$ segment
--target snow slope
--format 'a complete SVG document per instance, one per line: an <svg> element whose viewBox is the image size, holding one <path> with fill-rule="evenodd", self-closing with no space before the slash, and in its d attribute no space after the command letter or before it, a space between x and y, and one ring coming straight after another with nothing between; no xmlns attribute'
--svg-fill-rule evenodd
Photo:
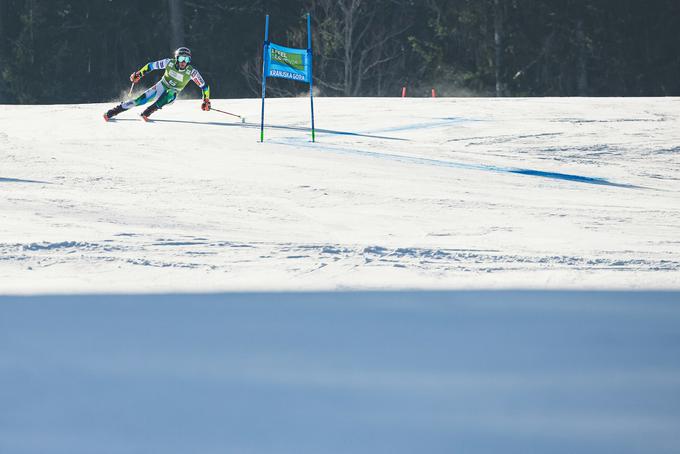
<svg viewBox="0 0 680 454"><path fill-rule="evenodd" d="M198 101L180 101L156 114L156 121L146 124L132 111L107 124L100 117L110 105L0 106L0 452L15 454L142 453L505 453L676 453L680 448L680 292L649 292L649 288L680 289L680 99L326 99L317 99L318 143L309 143L307 99L268 100L267 142L259 144L259 100L216 100L214 107L247 115L245 125L216 112L200 112ZM314 289L499 288L507 287L562 289L557 291L307 292ZM642 291L581 293L568 288L646 289Z"/></svg>
<svg viewBox="0 0 680 454"><path fill-rule="evenodd" d="M308 98L268 100L266 142L258 144L260 100L215 100L213 107L246 115L247 123L216 112L201 112L198 101L180 101L155 114L153 124L139 121L139 108L105 124L100 115L111 105L0 106L0 293L184 291L369 288L680 288L680 99L353 99L323 98L316 100L318 141L310 143Z"/></svg>

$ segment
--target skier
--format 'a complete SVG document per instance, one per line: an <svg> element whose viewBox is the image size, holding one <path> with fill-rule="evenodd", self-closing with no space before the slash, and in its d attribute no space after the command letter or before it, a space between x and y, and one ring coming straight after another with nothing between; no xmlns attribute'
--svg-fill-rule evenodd
<svg viewBox="0 0 680 454"><path fill-rule="evenodd" d="M139 70L130 75L131 82L136 83L140 81L147 72L155 70L166 70L162 79L134 100L129 100L121 103L104 114L105 121L109 121L114 116L135 106L143 105L152 100L156 101L147 107L141 115L145 121L149 121L149 116L166 105L172 103L176 98L178 93L182 91L191 80L201 88L203 97L202 110L209 111L211 106L210 101L210 89L201 76L198 70L189 65L191 61L191 51L185 47L180 47L174 53L174 59L167 58L147 64Z"/></svg>

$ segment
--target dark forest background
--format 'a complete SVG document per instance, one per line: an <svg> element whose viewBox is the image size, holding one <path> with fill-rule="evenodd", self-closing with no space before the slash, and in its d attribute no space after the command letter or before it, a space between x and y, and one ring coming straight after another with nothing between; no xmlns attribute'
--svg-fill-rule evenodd
<svg viewBox="0 0 680 454"><path fill-rule="evenodd" d="M680 0L665 0L231 0L0 0L0 103L66 103L96 102L115 99L129 87L127 76L147 62L169 56L173 49L184 44L193 50L195 65L211 85L213 98L253 97L259 94L264 15L271 14L271 41L295 47L306 47L305 11L312 12L314 24L315 82L321 96L398 96L406 84L409 96L427 96L434 87L440 96L680 96ZM276 80L271 83L271 95L295 95L305 90L304 86L287 81Z"/></svg>

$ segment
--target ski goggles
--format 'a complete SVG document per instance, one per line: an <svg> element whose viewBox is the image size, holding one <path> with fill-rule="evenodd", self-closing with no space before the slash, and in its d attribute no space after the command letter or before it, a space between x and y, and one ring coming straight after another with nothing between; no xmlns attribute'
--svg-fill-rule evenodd
<svg viewBox="0 0 680 454"><path fill-rule="evenodd" d="M179 56L177 59L178 63L187 63L187 64L191 61L191 57L190 56L186 56L182 55L184 56Z"/></svg>

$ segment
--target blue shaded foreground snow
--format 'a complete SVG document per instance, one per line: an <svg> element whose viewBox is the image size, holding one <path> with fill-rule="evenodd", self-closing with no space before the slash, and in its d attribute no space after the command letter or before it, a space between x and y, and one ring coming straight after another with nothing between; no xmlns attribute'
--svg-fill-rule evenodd
<svg viewBox="0 0 680 454"><path fill-rule="evenodd" d="M0 452L9 454L152 453L529 453L669 453L680 452L680 293L554 292L420 292L328 293L0 297Z"/></svg>

